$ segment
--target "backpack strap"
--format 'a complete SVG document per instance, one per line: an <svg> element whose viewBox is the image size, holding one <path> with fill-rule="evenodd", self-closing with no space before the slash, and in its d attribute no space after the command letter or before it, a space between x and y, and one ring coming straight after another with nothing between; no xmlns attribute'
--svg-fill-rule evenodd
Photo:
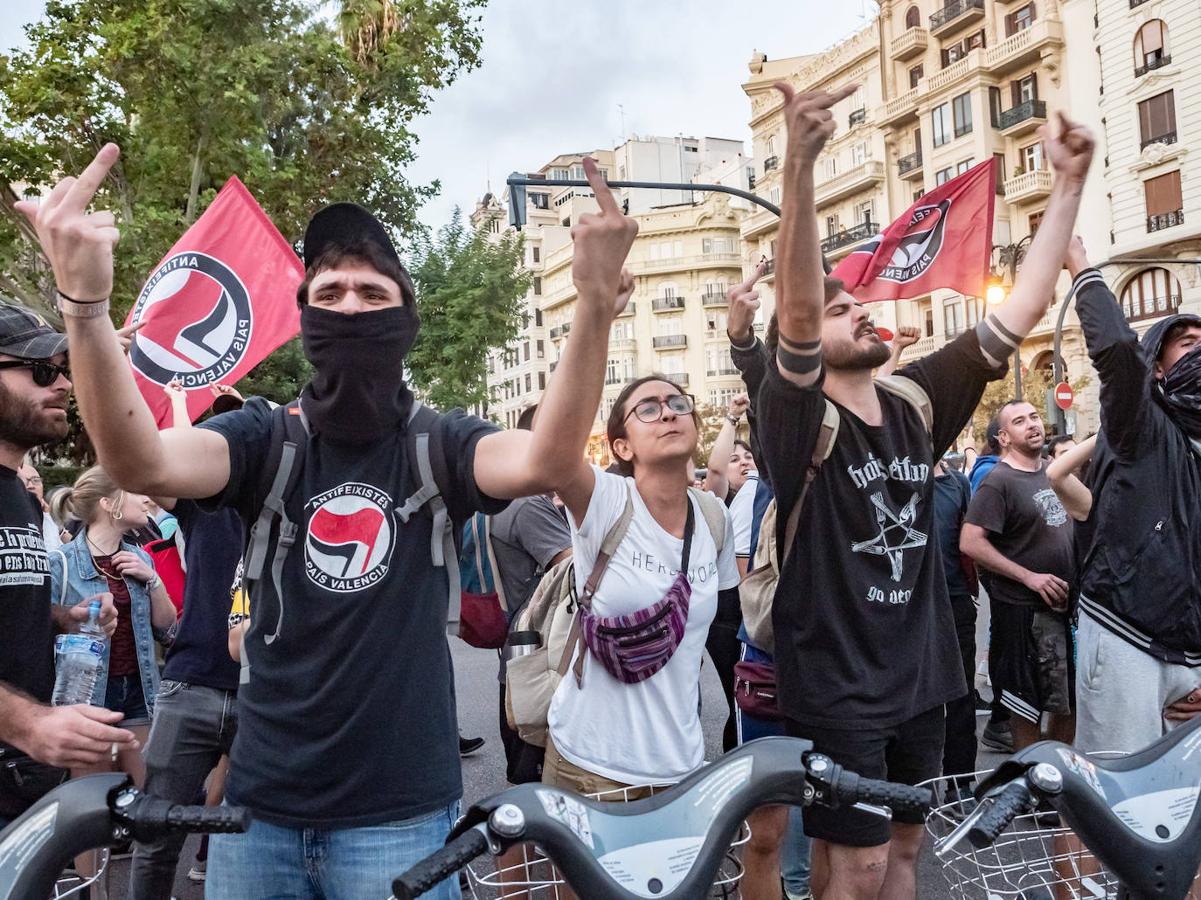
<svg viewBox="0 0 1201 900"><path fill-rule="evenodd" d="M913 407L919 414L927 432L932 433L934 416L931 398L919 383L907 376L895 375L880 376L874 380L876 385L886 392L903 399Z"/></svg>
<svg viewBox="0 0 1201 900"><path fill-rule="evenodd" d="M482 550L486 556L493 586L502 609L507 616L509 611L501 576L492 540L491 527L491 516L481 515L475 518L482 520ZM481 537L477 529L476 538L477 566L481 550ZM479 570L482 572L482 565Z"/></svg>
<svg viewBox="0 0 1201 900"><path fill-rule="evenodd" d="M599 550L592 570L585 584L584 590L578 599L577 608L558 668L558 674L562 677L571 663L572 657L576 658L574 672L578 683L582 683L583 666L584 662L583 639L578 608L591 608L591 601L597 590L610 561L627 533L634 514L634 506L631 492L634 488L628 488L625 505L619 518L606 535Z"/></svg>
<svg viewBox="0 0 1201 900"><path fill-rule="evenodd" d="M806 496L822 465L831 455L840 425L840 416L834 404L827 399L817 441L797 500L790 512L786 522L780 568L782 570L791 553L799 523L799 517Z"/></svg>
<svg viewBox="0 0 1201 900"><path fill-rule="evenodd" d="M702 514L707 524L719 556L723 549L726 533L726 507L713 493L689 486L688 491L689 495L695 498L701 509Z"/></svg>

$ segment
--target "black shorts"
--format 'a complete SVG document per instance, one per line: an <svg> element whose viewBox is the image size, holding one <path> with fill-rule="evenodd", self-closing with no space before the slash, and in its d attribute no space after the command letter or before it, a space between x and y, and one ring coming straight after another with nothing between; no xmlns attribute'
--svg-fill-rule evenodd
<svg viewBox="0 0 1201 900"><path fill-rule="evenodd" d="M913 785L939 776L941 772L945 726L945 708L940 705L891 728L880 729L840 730L808 726L792 720L786 720L787 734L812 741L816 750L827 755L844 767L866 777ZM804 810L804 832L810 837L845 846L860 847L879 846L891 840L890 818L851 808L832 809L814 804ZM923 825L924 817L920 812L894 813L894 822Z"/></svg>
<svg viewBox="0 0 1201 900"><path fill-rule="evenodd" d="M1033 724L1038 724L1043 712L1070 716L1074 707L1075 666L1070 622L1065 615L1043 608L994 602L991 607L990 673L995 694L1005 709Z"/></svg>

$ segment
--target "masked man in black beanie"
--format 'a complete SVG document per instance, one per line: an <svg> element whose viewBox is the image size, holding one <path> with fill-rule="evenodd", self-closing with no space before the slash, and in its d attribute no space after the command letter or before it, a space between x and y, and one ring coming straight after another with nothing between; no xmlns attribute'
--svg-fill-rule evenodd
<svg viewBox="0 0 1201 900"><path fill-rule="evenodd" d="M1093 364L1099 373L1102 426L1090 472L1095 536L1083 559L1079 603L1076 746L1083 751L1136 751L1201 710L1201 533L1196 524L1201 518L1201 317L1190 314L1169 315L1153 325L1140 342L1098 270L1090 267L1081 241L1074 240L1066 261L1077 290L1077 309Z"/></svg>
<svg viewBox="0 0 1201 900"><path fill-rule="evenodd" d="M87 209L119 153L108 144L78 179L67 179L41 204L21 202L51 262L70 339L79 406L101 462L125 489L236 508L249 530L246 571L253 615L242 653L245 669L238 695L239 721L226 797L256 817L247 835L217 835L210 845L206 896L223 900L271 896L341 898L387 896L392 878L440 846L457 816L462 791L451 663L444 630L456 596L456 554L438 536L476 512L500 513L509 499L543 493L594 477L583 455L602 392L609 328L634 288L624 263L638 226L621 212L592 159L584 162L600 212L582 215L573 228L572 276L577 292L572 335L544 397L535 430L504 432L459 410L440 415L421 407L404 382L404 362L420 328L414 288L383 225L361 206L337 203L315 214L304 236L305 278L298 291L304 352L316 371L296 402L274 409L258 397L195 428L158 432L114 337L107 313L117 232L112 214ZM459 885L451 878L430 895L456 899Z"/></svg>

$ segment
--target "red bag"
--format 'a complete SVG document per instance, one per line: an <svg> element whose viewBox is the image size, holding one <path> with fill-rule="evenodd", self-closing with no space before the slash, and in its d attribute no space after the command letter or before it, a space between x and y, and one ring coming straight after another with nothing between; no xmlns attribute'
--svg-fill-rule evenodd
<svg viewBox="0 0 1201 900"><path fill-rule="evenodd" d="M758 719L771 722L782 721L784 717L778 706L776 675L774 664L762 662L738 661L734 668L734 695L736 704L743 713Z"/></svg>
<svg viewBox="0 0 1201 900"><path fill-rule="evenodd" d="M172 537L152 542L143 548L151 556L156 574L162 579L164 586L178 613L182 615L185 583L185 573L182 560L176 540Z"/></svg>
<svg viewBox="0 0 1201 900"><path fill-rule="evenodd" d="M499 649L503 647L508 635L509 620L499 573L490 539L490 524L486 515L477 512L465 525L459 562L461 588L460 593L460 611L458 636L471 646L484 649Z"/></svg>

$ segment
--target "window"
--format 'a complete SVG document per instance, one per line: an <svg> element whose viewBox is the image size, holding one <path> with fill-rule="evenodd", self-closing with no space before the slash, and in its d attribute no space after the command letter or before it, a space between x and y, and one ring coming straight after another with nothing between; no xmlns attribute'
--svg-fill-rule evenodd
<svg viewBox="0 0 1201 900"><path fill-rule="evenodd" d="M919 64L909 69L908 71L909 83L910 88L916 88L924 75L924 64Z"/></svg>
<svg viewBox="0 0 1201 900"><path fill-rule="evenodd" d="M536 340L536 354L538 359L545 359L545 344L543 340Z"/></svg>
<svg viewBox="0 0 1201 900"><path fill-rule="evenodd" d="M1005 166L1005 157L1003 153L993 153L994 162L995 193L1004 196L1004 182L1006 177Z"/></svg>
<svg viewBox="0 0 1201 900"><path fill-rule="evenodd" d="M969 170L974 163L974 158L969 158L969 159L961 161L956 165L956 175L962 174Z"/></svg>
<svg viewBox="0 0 1201 900"><path fill-rule="evenodd" d="M838 175L838 164L837 157L833 156L827 156L822 159L822 168L823 180L829 180Z"/></svg>
<svg viewBox="0 0 1201 900"><path fill-rule="evenodd" d="M1038 99L1037 80L1035 73L1031 73L1021 79L1011 82L1011 95L1012 105L1015 106Z"/></svg>
<svg viewBox="0 0 1201 900"><path fill-rule="evenodd" d="M954 176L954 172L953 168L949 167L937 171L935 177L936 185L941 185L950 180Z"/></svg>
<svg viewBox="0 0 1201 900"><path fill-rule="evenodd" d="M545 210L549 208L549 194L540 192L538 193L532 193L528 195L530 204L536 208Z"/></svg>
<svg viewBox="0 0 1201 900"><path fill-rule="evenodd" d="M541 276L533 276L533 291L534 295L539 296L542 294L542 280Z"/></svg>
<svg viewBox="0 0 1201 900"><path fill-rule="evenodd" d="M972 129L972 120L971 97L970 93L964 93L954 98L952 102L954 123L954 132L956 138L970 133Z"/></svg>
<svg viewBox="0 0 1201 900"><path fill-rule="evenodd" d="M932 123L933 147L944 146L951 138L950 106L945 103L934 108L931 113Z"/></svg>
<svg viewBox="0 0 1201 900"><path fill-rule="evenodd" d="M609 357L606 364L606 370L605 385L612 385L620 383L621 379L618 360Z"/></svg>
<svg viewBox="0 0 1201 900"><path fill-rule="evenodd" d="M728 345L724 347L714 347L706 350L706 370L709 375L733 373L737 371L733 363Z"/></svg>
<svg viewBox="0 0 1201 900"><path fill-rule="evenodd" d="M584 179L586 176L582 164L576 164L571 167L571 171L570 178L577 180Z"/></svg>
<svg viewBox="0 0 1201 900"><path fill-rule="evenodd" d="M948 339L958 336L965 328L964 304L962 296L944 300L943 306L944 318L944 335Z"/></svg>
<svg viewBox="0 0 1201 900"><path fill-rule="evenodd" d="M942 67L945 68L962 59L973 49L986 47L984 29L982 29L957 42L942 49L941 54Z"/></svg>
<svg viewBox="0 0 1201 900"><path fill-rule="evenodd" d="M545 390L546 386L546 372L538 372L538 382L539 390Z"/></svg>
<svg viewBox="0 0 1201 900"><path fill-rule="evenodd" d="M858 166L862 165L868 160L868 146L866 142L859 142L851 147L852 166Z"/></svg>
<svg viewBox="0 0 1201 900"><path fill-rule="evenodd" d="M1042 143L1039 142L1034 144L1021 148L1020 153L1022 164L1022 173L1027 173L1035 171L1039 171L1043 169L1043 150Z"/></svg>
<svg viewBox="0 0 1201 900"><path fill-rule="evenodd" d="M1131 321L1158 317L1175 313L1181 301L1181 289L1179 283L1168 270L1161 268L1149 268L1142 271L1122 289L1120 302L1127 319Z"/></svg>
<svg viewBox="0 0 1201 900"><path fill-rule="evenodd" d="M913 28L920 27L921 19L921 14L919 9L916 5L912 5L907 10L905 16L905 27L907 30Z"/></svg>
<svg viewBox="0 0 1201 900"><path fill-rule="evenodd" d="M769 202L776 206L780 205L782 197L782 189L778 186L770 188L769 197Z"/></svg>
<svg viewBox="0 0 1201 900"><path fill-rule="evenodd" d="M715 334L719 334L726 331L728 323L728 313L720 311L709 311L706 316L706 326L708 331Z"/></svg>
<svg viewBox="0 0 1201 900"><path fill-rule="evenodd" d="M702 238L702 252L704 255L737 253L737 249L734 238Z"/></svg>
<svg viewBox="0 0 1201 900"><path fill-rule="evenodd" d="M659 296L663 298L673 298L678 296L678 288L676 284L672 283L665 283L660 286Z"/></svg>
<svg viewBox="0 0 1201 900"><path fill-rule="evenodd" d="M571 177L569 169L565 168L551 168L551 179L565 180Z"/></svg>
<svg viewBox="0 0 1201 900"><path fill-rule="evenodd" d="M1134 53L1136 78L1150 70L1156 69L1170 61L1166 53L1167 30L1163 20L1153 19L1144 24L1136 34Z"/></svg>
<svg viewBox="0 0 1201 900"><path fill-rule="evenodd" d="M998 128L1002 111L1002 97L1000 88L993 86L988 87L990 122L994 128Z"/></svg>
<svg viewBox="0 0 1201 900"><path fill-rule="evenodd" d="M932 308L928 306L924 310L924 333L926 337L932 337L934 334L934 313Z"/></svg>
<svg viewBox="0 0 1201 900"><path fill-rule="evenodd" d="M536 246L531 247L532 253L532 263L539 263L541 259L540 247Z"/></svg>
<svg viewBox="0 0 1201 900"><path fill-rule="evenodd" d="M1044 215L1044 211L1039 211L1028 215L1028 222L1029 234L1033 236L1037 231L1041 224Z"/></svg>
<svg viewBox="0 0 1201 900"><path fill-rule="evenodd" d="M1005 16L1005 29L1007 37L1015 34L1030 27L1036 19L1035 3L1029 3L1024 6Z"/></svg>
<svg viewBox="0 0 1201 900"><path fill-rule="evenodd" d="M532 376L530 373L526 373L524 377L524 388L526 393L531 392L532 388Z"/></svg>
<svg viewBox="0 0 1201 900"><path fill-rule="evenodd" d="M1148 231L1154 231L1180 223L1183 204L1182 200L1180 172L1177 170L1160 176L1148 179L1144 184L1146 211L1148 219Z"/></svg>
<svg viewBox="0 0 1201 900"><path fill-rule="evenodd" d="M828 237L832 237L838 234L839 230L839 217L836 215L830 215L825 218L826 232Z"/></svg>
<svg viewBox="0 0 1201 900"><path fill-rule="evenodd" d="M875 216L874 211L874 200L869 199L855 204L854 210L855 220L856 224L870 223L874 221Z"/></svg>
<svg viewBox="0 0 1201 900"><path fill-rule="evenodd" d="M914 192L913 197L913 201L915 202L923 197L925 193L925 189L919 189Z"/></svg>
<svg viewBox="0 0 1201 900"><path fill-rule="evenodd" d="M495 218L490 218L487 223L487 231L494 234L499 232L499 220Z"/></svg>
<svg viewBox="0 0 1201 900"><path fill-rule="evenodd" d="M535 325L539 327L543 326L543 315L541 309L535 309Z"/></svg>
<svg viewBox="0 0 1201 900"><path fill-rule="evenodd" d="M531 347L529 341L525 341L523 345L523 361L529 361L531 357Z"/></svg>
<svg viewBox="0 0 1201 900"><path fill-rule="evenodd" d="M1138 103L1141 141L1141 148L1153 143L1176 143L1176 124L1174 108L1174 91L1169 90Z"/></svg>
<svg viewBox="0 0 1201 900"><path fill-rule="evenodd" d="M767 156L776 156L776 139L775 135L771 135L767 138L766 147Z"/></svg>
<svg viewBox="0 0 1201 900"><path fill-rule="evenodd" d="M659 336L675 335L684 333L683 322L683 317L678 315L666 315L658 317L657 324L657 332Z"/></svg>

